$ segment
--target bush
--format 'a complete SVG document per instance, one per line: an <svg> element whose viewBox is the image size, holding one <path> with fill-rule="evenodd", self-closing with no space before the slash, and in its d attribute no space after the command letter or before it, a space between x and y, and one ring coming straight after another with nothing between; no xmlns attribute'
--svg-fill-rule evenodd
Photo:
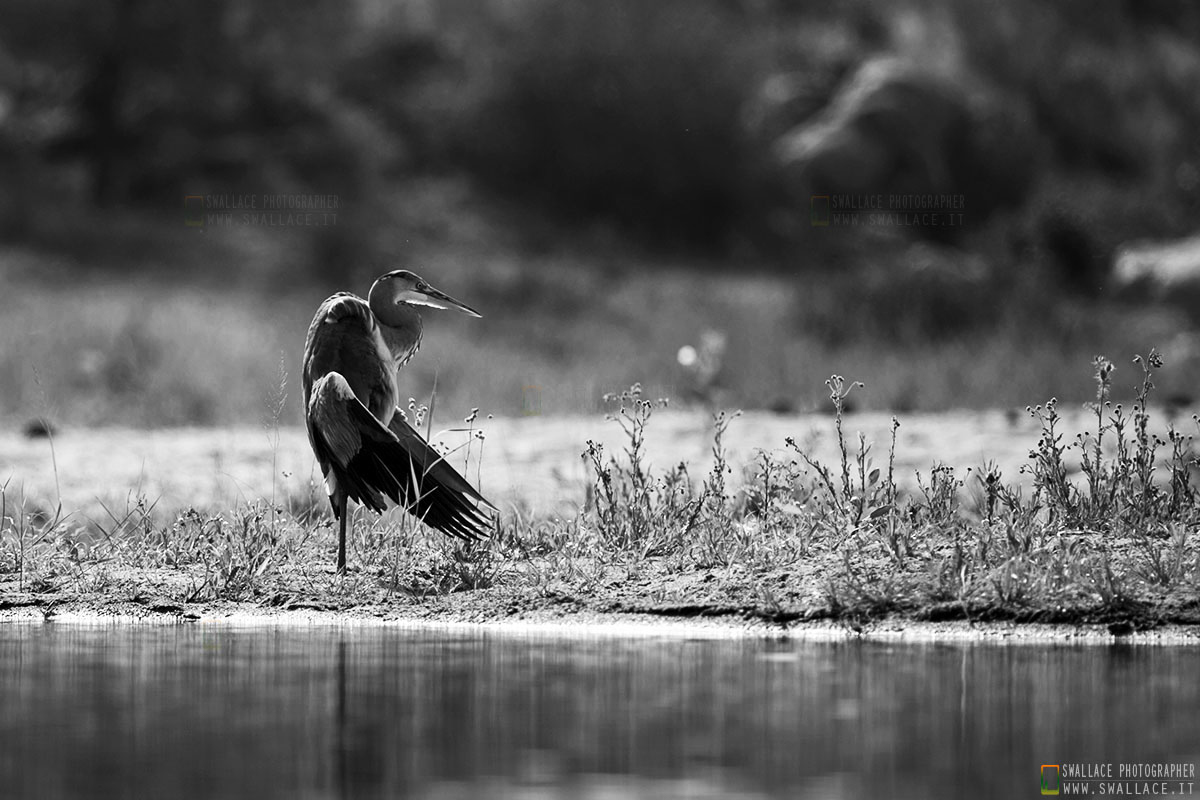
<svg viewBox="0 0 1200 800"><path fill-rule="evenodd" d="M575 219L606 219L659 241L707 243L728 234L745 190L748 157L740 122L741 109L753 86L753 65L747 54L745 26L714 2L620 0L582 5L536 1L525 8L514 39L497 53L492 89L464 122L457 136L460 155L472 170L501 193L532 199Z"/></svg>
<svg viewBox="0 0 1200 800"><path fill-rule="evenodd" d="M857 339L878 339L913 344L925 341L945 341L958 338L971 331L991 328L998 323L1004 304L997 301L1011 289L995 277L995 268L979 257L953 248L919 242L902 251L885 255L874 264L841 274L830 276L808 291L816 296L803 317L803 328L832 344ZM854 314L846 314L846 298L853 298Z"/></svg>

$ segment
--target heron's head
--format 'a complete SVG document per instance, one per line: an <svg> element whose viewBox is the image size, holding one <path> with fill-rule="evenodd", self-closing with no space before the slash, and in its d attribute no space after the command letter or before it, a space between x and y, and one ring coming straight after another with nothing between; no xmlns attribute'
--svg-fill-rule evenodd
<svg viewBox="0 0 1200 800"><path fill-rule="evenodd" d="M407 270L395 270L379 277L372 286L368 298L373 309L383 306L423 306L446 310L457 310L475 317L482 317L475 310L433 287L421 277Z"/></svg>

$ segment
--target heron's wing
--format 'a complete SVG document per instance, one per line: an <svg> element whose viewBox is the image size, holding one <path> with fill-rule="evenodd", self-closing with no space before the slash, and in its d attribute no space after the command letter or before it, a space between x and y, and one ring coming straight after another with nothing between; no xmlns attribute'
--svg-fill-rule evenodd
<svg viewBox="0 0 1200 800"><path fill-rule="evenodd" d="M434 449L423 438L407 421L398 410L393 416L388 429L396 438L410 466L415 492L408 496L417 498L415 504L410 505L408 509L434 527L449 533L451 528L461 531L468 538L477 538L484 535L492 525L490 514L499 510L486 499Z"/></svg>
<svg viewBox="0 0 1200 800"><path fill-rule="evenodd" d="M331 371L326 363L340 351L341 339L348 331L347 326L338 324L344 321L365 333L370 330L361 314L360 306L369 312L369 308L364 301L351 293L339 292L328 298L320 305L307 331L302 369L303 388L306 409L310 399L312 387L316 380Z"/></svg>
<svg viewBox="0 0 1200 800"><path fill-rule="evenodd" d="M304 397L306 408L310 400L312 386L318 379L331 372L340 373L363 404L381 420L388 420L396 402L395 364L381 335L379 325L366 301L352 294L343 292L331 296L319 308L310 326L306 340L303 368Z"/></svg>
<svg viewBox="0 0 1200 800"><path fill-rule="evenodd" d="M313 386L306 413L306 424L311 444L323 471L331 501L338 491L380 513L385 509L387 496L398 502L403 475L392 470L379 452L379 445L394 444L396 440L363 405L340 373L330 372L318 379Z"/></svg>
<svg viewBox="0 0 1200 800"><path fill-rule="evenodd" d="M341 490L349 497L377 511L383 511L386 496L432 527L446 534L465 539L477 539L487 535L492 521L478 506L495 509L405 422L397 426L395 416L392 429L386 428L360 402L340 373L332 372L315 381L307 413L309 436L332 491Z"/></svg>

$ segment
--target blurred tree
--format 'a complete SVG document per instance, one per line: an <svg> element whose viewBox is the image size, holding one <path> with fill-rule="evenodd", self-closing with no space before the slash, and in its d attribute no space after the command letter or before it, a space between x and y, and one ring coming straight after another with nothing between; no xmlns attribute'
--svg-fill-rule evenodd
<svg viewBox="0 0 1200 800"><path fill-rule="evenodd" d="M811 226L770 151L783 131L800 128L826 111L863 64L886 55L941 74L958 99L941 133L930 132L937 110L918 115L924 142L901 123L886 131L896 164L943 162L928 187L969 193L972 214L1015 208L1006 223L1091 285L1108 262L1113 243L1137 235L1174 236L1191 229L1200 206L1200 47L1200 10L1184 0L1091 0L978 2L853 0L828 6L773 0L613 0L564 3L551 0L167 0L7 0L0 4L0 159L8 179L0 188L1 227L7 237L35 227L46 246L59 246L87 226L87 208L178 210L182 194L308 192L339 195L345 211L336 230L317 232L273 268L299 253L319 276L340 278L348 264L365 264L396 251L395 203L419 203L404 179L416 171L468 175L495 206L518 199L540 217L614 229L660 247L724 254L765 251L782 240L783 265L837 263L837 253L814 255ZM88 263L118 249L111 225L96 225L74 245ZM1065 227L1036 198L1088 186ZM922 105L894 89L895 114L865 108L860 123L900 119ZM946 48L903 48L922 27L945 37ZM848 157L831 167L844 184L866 161L847 147ZM855 260L872 244L823 238Z"/></svg>
<svg viewBox="0 0 1200 800"><path fill-rule="evenodd" d="M9 50L22 65L23 88L7 127L21 130L12 140L49 175L82 171L87 181L61 184L58 191L81 192L75 199L101 208L114 206L176 211L184 194L309 193L338 195L343 206L356 209L339 220L340 229L318 235L325 246L341 252L366 238L361 225L376 226L376 175L398 157L394 134L376 117L366 99L343 95L340 75L362 46L364 33L354 7L335 0L258 0L188 3L181 0L15 0L0 7L0 50Z"/></svg>
<svg viewBox="0 0 1200 800"><path fill-rule="evenodd" d="M300 189L371 155L370 140L380 134L365 123L358 130L334 91L340 67L357 33L352 11L334 0L252 0L236 3L217 0L201 5L174 0L49 0L45 3L16 3L3 12L4 41L31 70L53 72L55 93L29 102L55 106L64 122L34 143L51 160L80 159L89 165L93 198L99 203L150 201L164 187L176 191L191 179L239 177L249 182L278 179L279 189Z"/></svg>
<svg viewBox="0 0 1200 800"><path fill-rule="evenodd" d="M734 4L688 0L618 0L601 3L530 2L495 59L491 87L478 111L462 120L456 135L457 152L469 168L502 194L535 200L565 218L612 221L652 242L692 245L722 243L738 219L751 157L741 124L741 110L757 78L745 20Z"/></svg>

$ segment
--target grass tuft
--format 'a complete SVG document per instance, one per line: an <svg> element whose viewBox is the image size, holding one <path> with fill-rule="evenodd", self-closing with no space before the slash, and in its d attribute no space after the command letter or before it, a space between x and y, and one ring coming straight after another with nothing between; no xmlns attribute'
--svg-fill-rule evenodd
<svg viewBox="0 0 1200 800"><path fill-rule="evenodd" d="M9 575L19 591L47 597L96 593L131 598L162 594L182 603L236 600L272 605L318 603L325 607L415 602L470 594L492 604L492 612L568 602L603 609L749 614L778 621L833 617L855 631L886 614L923 619L1090 621L1136 620L1138 627L1191 618L1200 602L1200 553L1194 532L1200 523L1192 437L1170 427L1164 438L1153 433L1151 411L1161 354L1134 358L1137 380L1129 408L1113 401L1115 366L1102 356L1092 362L1096 386L1090 429L1068 438L1055 399L1028 409L1040 426L1026 466L1013 482L991 462L965 473L937 462L917 475L915 491L901 487L895 469L899 421L893 418L886 460L877 465L866 437L850 435L846 399L862 385L834 374L827 383L839 453L832 467L812 457L791 438L778 450L757 452L735 484L726 446L737 413L717 413L712 422L713 466L696 479L684 463L658 469L647 447L647 432L666 400L649 401L639 384L607 397L610 421L623 432L624 445L616 454L589 440L582 454L590 479L574 513L538 516L518 507L504 513L491 540L470 545L446 540L400 512L352 515L350 530L351 571L343 577L333 573L333 529L319 497L291 498L214 511L191 509L166 519L152 500L131 493L127 507L98 522L46 511L6 485L0 488L0 586ZM475 410L466 419L467 449L476 438ZM419 422L429 413L412 402L409 409Z"/></svg>

